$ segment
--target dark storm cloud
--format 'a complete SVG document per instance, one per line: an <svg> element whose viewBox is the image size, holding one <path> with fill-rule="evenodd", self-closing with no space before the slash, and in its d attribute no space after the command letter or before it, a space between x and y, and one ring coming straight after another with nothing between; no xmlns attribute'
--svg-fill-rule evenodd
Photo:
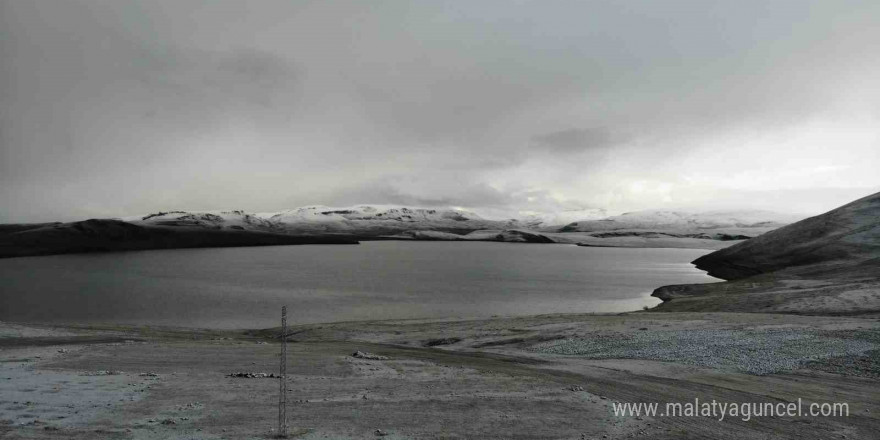
<svg viewBox="0 0 880 440"><path fill-rule="evenodd" d="M629 210L667 204L698 204L718 197L741 206L754 191L879 187L875 170L880 164L880 83L875 41L880 41L880 3L873 1L699 1L630 2L602 1L516 2L190 1L0 0L0 221L46 220L131 214L167 209L227 209L272 210L310 203L391 203L528 208L542 199L541 206L596 205ZM840 192L820 191L831 205Z"/></svg>

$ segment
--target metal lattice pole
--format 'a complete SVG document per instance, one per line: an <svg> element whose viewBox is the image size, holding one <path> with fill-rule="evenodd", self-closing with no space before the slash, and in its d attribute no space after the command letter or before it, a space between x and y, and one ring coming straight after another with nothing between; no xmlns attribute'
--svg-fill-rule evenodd
<svg viewBox="0 0 880 440"><path fill-rule="evenodd" d="M280 388L278 414L278 433L279 437L286 437L288 432L287 419L287 382L286 378L287 366L287 343L286 339L287 331L287 307L283 305L281 315L281 348L280 371L279 380L280 384Z"/></svg>

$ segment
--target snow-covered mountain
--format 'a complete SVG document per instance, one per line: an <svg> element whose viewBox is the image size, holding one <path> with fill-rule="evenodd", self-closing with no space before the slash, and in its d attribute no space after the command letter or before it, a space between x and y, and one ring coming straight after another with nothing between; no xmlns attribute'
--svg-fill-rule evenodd
<svg viewBox="0 0 880 440"><path fill-rule="evenodd" d="M803 216L759 210L747 210L696 212L660 210L643 210L597 220L589 220L572 222L561 228L559 232L593 232L629 230L672 231L694 231L716 229L774 229L801 220Z"/></svg>
<svg viewBox="0 0 880 440"><path fill-rule="evenodd" d="M279 229L279 225L254 214L247 213L239 210L233 211L211 211L201 212L177 211L159 212L140 217L128 217L120 220L138 224L160 226L197 226L216 229L221 229L225 228L241 230L255 230L266 231Z"/></svg>
<svg viewBox="0 0 880 440"><path fill-rule="evenodd" d="M555 213L520 212L518 218L503 218L509 214L482 216L470 211L454 208L420 208L386 205L358 205L350 207L310 206L276 212L252 213L241 211L170 211L120 219L93 219L79 222L26 225L0 225L0 257L118 250L304 244L353 244L360 240L379 239L526 242L531 243L566 243L593 246L722 248L733 241L755 237L799 218L763 211L738 211L702 213L688 213L672 211L644 211L599 219L605 212L593 209ZM558 224L572 218L582 219L562 227Z"/></svg>
<svg viewBox="0 0 880 440"><path fill-rule="evenodd" d="M606 218L606 212L601 209L568 210L557 212L524 211L512 216L507 211L502 215L490 211L488 216L457 208L423 208L394 205L359 205L344 207L333 207L321 205L315 205L273 212L249 213L240 210L226 211L172 211L155 213L143 216L122 218L124 221L167 226L180 226L225 227L262 230L293 229L348 232L360 228L389 227L396 230L430 230L469 231L483 229L538 229L557 228L576 220Z"/></svg>
<svg viewBox="0 0 880 440"><path fill-rule="evenodd" d="M180 226L311 235L320 234L343 234L361 237L393 236L414 231L432 231L461 235L479 231L528 230L559 233L580 232L596 233L618 231L684 232L711 231L745 235L751 237L796 221L800 217L764 211L719 211L698 213L679 211L647 210L604 218L605 211L596 209L542 213L527 212L519 218L489 219L467 210L451 208L420 208L391 205L359 205L347 207L333 207L318 205L290 209L276 212L248 213L240 210L199 212L179 211L162 212L125 220L136 224L158 226ZM561 226L575 217L579 220Z"/></svg>
<svg viewBox="0 0 880 440"><path fill-rule="evenodd" d="M463 210L445 209L414 208L390 205L362 205L350 207L331 207L319 205L303 207L271 213L261 213L256 215L262 218L287 224L302 223L319 223L353 221L391 221L409 223L431 223L438 222L443 223L451 221L457 222L484 221L481 217L471 212Z"/></svg>
<svg viewBox="0 0 880 440"><path fill-rule="evenodd" d="M222 229L226 228L233 229L312 234L338 233L365 236L391 235L408 231L430 230L462 234L484 229L501 229L516 225L516 221L487 220L472 212L456 209L413 208L389 205L361 205L349 207L331 207L318 205L280 211L252 214L241 211L188 212L182 211L162 212L141 217L124 219L136 223L159 226L193 226Z"/></svg>
<svg viewBox="0 0 880 440"><path fill-rule="evenodd" d="M386 235L415 230L430 230L463 234L476 230L499 227L503 222L485 219L470 211L447 208L418 208L390 205L360 205L349 207L309 206L272 213L262 213L257 215L288 230L301 230L321 232L351 233L357 235Z"/></svg>
<svg viewBox="0 0 880 440"><path fill-rule="evenodd" d="M530 211L520 212L516 219L511 220L517 227L541 230L550 230L550 228L556 230L563 225L569 224L573 222L602 219L607 218L608 214L604 209L596 208L590 208L588 209L566 210L555 212L536 212Z"/></svg>

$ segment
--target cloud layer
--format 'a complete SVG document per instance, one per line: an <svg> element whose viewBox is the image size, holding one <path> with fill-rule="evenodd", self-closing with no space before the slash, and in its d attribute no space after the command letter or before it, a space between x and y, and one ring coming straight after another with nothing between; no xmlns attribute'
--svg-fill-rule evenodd
<svg viewBox="0 0 880 440"><path fill-rule="evenodd" d="M0 223L127 215L172 209L237 209L268 211L308 204L391 203L456 206L514 212L603 207L613 213L646 208L757 208L816 213L880 188L880 60L874 53L880 37L880 2L862 1L471 2L105 1L26 2L0 1Z"/></svg>

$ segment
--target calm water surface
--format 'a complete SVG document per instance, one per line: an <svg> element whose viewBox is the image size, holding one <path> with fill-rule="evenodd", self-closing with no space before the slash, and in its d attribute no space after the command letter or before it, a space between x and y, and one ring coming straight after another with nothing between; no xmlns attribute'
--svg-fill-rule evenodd
<svg viewBox="0 0 880 440"><path fill-rule="evenodd" d="M622 312L660 303L649 295L654 288L667 284L717 282L688 263L709 251L686 249L645 249L593 248L564 245L463 242L416 242L382 241L349 246L323 245L149 251L0 259L0 320L34 322L118 323L227 328L253 328L277 326L280 305L287 305L294 323L400 318L478 317L566 312Z"/></svg>

